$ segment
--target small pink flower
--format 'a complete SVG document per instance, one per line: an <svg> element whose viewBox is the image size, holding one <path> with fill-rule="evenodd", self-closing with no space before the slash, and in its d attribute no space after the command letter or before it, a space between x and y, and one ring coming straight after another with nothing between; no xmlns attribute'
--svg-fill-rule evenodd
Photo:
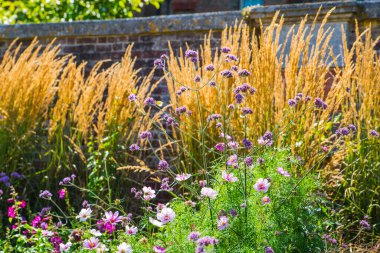
<svg viewBox="0 0 380 253"><path fill-rule="evenodd" d="M111 211L107 212L105 212L105 218L103 218L104 222L107 223L107 222L111 224L115 224L116 223L121 222L121 220L122 216L119 216L119 212L117 211L114 212L114 213Z"/></svg>
<svg viewBox="0 0 380 253"><path fill-rule="evenodd" d="M181 173L183 174L177 174L176 176L176 180L179 181L184 181L190 178L191 176L191 174Z"/></svg>
<svg viewBox="0 0 380 253"><path fill-rule="evenodd" d="M58 197L61 199L65 198L66 192L66 190L65 189L62 189L58 190Z"/></svg>
<svg viewBox="0 0 380 253"><path fill-rule="evenodd" d="M267 179L259 178L257 182L255 183L254 188L255 189L259 192L261 191L265 193L267 192L270 186L270 184Z"/></svg>
<svg viewBox="0 0 380 253"><path fill-rule="evenodd" d="M234 182L238 181L238 178L233 175L233 173L228 174L226 171L223 171L222 173L222 177L225 181L230 182Z"/></svg>
<svg viewBox="0 0 380 253"><path fill-rule="evenodd" d="M215 199L217 197L218 193L214 190L212 188L204 187L201 190L201 196L205 197L209 197L211 199Z"/></svg>
<svg viewBox="0 0 380 253"><path fill-rule="evenodd" d="M219 230L223 230L229 226L228 221L229 221L227 216L223 216L219 217L217 222L217 226Z"/></svg>
<svg viewBox="0 0 380 253"><path fill-rule="evenodd" d="M137 231L138 233L138 228L134 226L129 227L127 224L126 229L127 236L128 235L136 235Z"/></svg>
<svg viewBox="0 0 380 253"><path fill-rule="evenodd" d="M161 224L166 224L174 220L174 219L176 215L172 208L164 208L160 211L162 212L157 213L157 219L163 223Z"/></svg>
<svg viewBox="0 0 380 253"><path fill-rule="evenodd" d="M285 170L283 169L285 168L279 167L276 169L278 173L286 177L290 177L290 174Z"/></svg>
<svg viewBox="0 0 380 253"><path fill-rule="evenodd" d="M83 243L83 247L87 249L96 249L98 247L99 243L99 239L95 238L96 237L92 237L89 239L85 239Z"/></svg>
<svg viewBox="0 0 380 253"><path fill-rule="evenodd" d="M263 204L266 205L264 204L269 204L271 200L270 199L268 196L264 196L261 201L262 201Z"/></svg>

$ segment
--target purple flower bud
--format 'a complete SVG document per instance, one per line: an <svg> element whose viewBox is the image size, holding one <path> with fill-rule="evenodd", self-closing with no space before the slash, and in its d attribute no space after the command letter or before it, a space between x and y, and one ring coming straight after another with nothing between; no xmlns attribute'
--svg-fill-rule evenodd
<svg viewBox="0 0 380 253"><path fill-rule="evenodd" d="M242 141L243 144L246 149L251 149L253 147L252 142L251 143L248 139L244 138Z"/></svg>
<svg viewBox="0 0 380 253"><path fill-rule="evenodd" d="M162 59L155 59L154 62L154 66L158 69L163 69L165 67L164 63Z"/></svg>
<svg viewBox="0 0 380 253"><path fill-rule="evenodd" d="M232 110L235 109L235 105L233 104L229 104L228 107L228 109Z"/></svg>
<svg viewBox="0 0 380 253"><path fill-rule="evenodd" d="M252 75L251 74L251 72L247 71L249 70L243 69L239 71L238 74L240 77L244 77Z"/></svg>
<svg viewBox="0 0 380 253"><path fill-rule="evenodd" d="M233 218L234 217L238 216L238 213L236 209L232 209L230 210L230 214Z"/></svg>
<svg viewBox="0 0 380 253"><path fill-rule="evenodd" d="M133 102L137 100L137 96L134 94L130 94L128 98L129 98L129 100Z"/></svg>
<svg viewBox="0 0 380 253"><path fill-rule="evenodd" d="M205 69L207 71L214 71L214 69L215 69L213 64L210 64L206 66Z"/></svg>
<svg viewBox="0 0 380 253"><path fill-rule="evenodd" d="M214 81L210 81L209 84L209 86L214 87L216 86L216 82Z"/></svg>
<svg viewBox="0 0 380 253"><path fill-rule="evenodd" d="M201 77L198 75L196 75L194 79L194 82L200 82L201 81Z"/></svg>
<svg viewBox="0 0 380 253"><path fill-rule="evenodd" d="M233 73L229 70L224 70L220 72L221 75L226 78L232 78L233 77Z"/></svg>
<svg viewBox="0 0 380 253"><path fill-rule="evenodd" d="M235 99L237 104L241 104L243 100L244 97L242 97L244 96L239 93L235 95Z"/></svg>
<svg viewBox="0 0 380 253"><path fill-rule="evenodd" d="M144 101L144 105L145 104L149 106L155 106L156 104L156 100L154 98L150 97L149 97Z"/></svg>
<svg viewBox="0 0 380 253"><path fill-rule="evenodd" d="M289 99L288 101L288 105L291 107L294 107L297 103L297 101L293 99Z"/></svg>
<svg viewBox="0 0 380 253"><path fill-rule="evenodd" d="M349 124L348 127L349 130L353 132L356 132L356 126L352 124Z"/></svg>
<svg viewBox="0 0 380 253"><path fill-rule="evenodd" d="M152 134L148 131L142 131L140 134L140 138L143 140L147 139L151 139L152 138Z"/></svg>
<svg viewBox="0 0 380 253"><path fill-rule="evenodd" d="M188 240L195 242L199 239L200 235L200 233L198 232L191 232L188 237Z"/></svg>
<svg viewBox="0 0 380 253"><path fill-rule="evenodd" d="M238 61L238 59L235 55L229 54L228 55L227 53L226 58L233 61Z"/></svg>
<svg viewBox="0 0 380 253"><path fill-rule="evenodd" d="M342 136L346 136L349 135L350 132L348 128L344 127L339 129L336 131L336 133L338 137Z"/></svg>
<svg viewBox="0 0 380 253"><path fill-rule="evenodd" d="M50 199L52 196L53 195L49 192L51 191L45 190L41 192L40 191L39 197L45 199Z"/></svg>
<svg viewBox="0 0 380 253"><path fill-rule="evenodd" d="M238 71L238 66L235 65L231 67L231 70L236 71L234 72Z"/></svg>
<svg viewBox="0 0 380 253"><path fill-rule="evenodd" d="M165 171L169 168L169 165L167 161L165 160L161 160L158 165L158 169Z"/></svg>
<svg viewBox="0 0 380 253"><path fill-rule="evenodd" d="M370 136L377 138L379 137L379 133L378 132L374 130L370 130L369 132Z"/></svg>
<svg viewBox="0 0 380 253"><path fill-rule="evenodd" d="M197 58L198 57L198 53L196 51L192 50L188 49L190 50L186 50L185 53L185 58L187 58L193 60L193 58Z"/></svg>
<svg viewBox="0 0 380 253"><path fill-rule="evenodd" d="M221 50L222 53L226 53L226 54L230 52L232 50L228 47L222 47Z"/></svg>
<svg viewBox="0 0 380 253"><path fill-rule="evenodd" d="M242 114L244 115L253 114L253 110L252 109L247 107L244 107L240 110L242 110Z"/></svg>
<svg viewBox="0 0 380 253"><path fill-rule="evenodd" d="M251 166L253 163L253 158L249 156L245 158L244 161L246 165L247 166Z"/></svg>
<svg viewBox="0 0 380 253"><path fill-rule="evenodd" d="M179 107L175 109L175 113L178 115L180 115L184 113L186 113L187 109L186 110L186 106L182 106L180 107Z"/></svg>
<svg viewBox="0 0 380 253"><path fill-rule="evenodd" d="M371 229L371 225L365 220L364 219L359 222L359 223L364 229L369 230Z"/></svg>
<svg viewBox="0 0 380 253"><path fill-rule="evenodd" d="M133 151L137 151L141 148L136 144L131 144L133 145L130 145L129 149L131 150L129 151L135 152Z"/></svg>
<svg viewBox="0 0 380 253"><path fill-rule="evenodd" d="M316 98L314 102L314 104L316 108L320 108L324 110L327 109L328 105L320 98Z"/></svg>

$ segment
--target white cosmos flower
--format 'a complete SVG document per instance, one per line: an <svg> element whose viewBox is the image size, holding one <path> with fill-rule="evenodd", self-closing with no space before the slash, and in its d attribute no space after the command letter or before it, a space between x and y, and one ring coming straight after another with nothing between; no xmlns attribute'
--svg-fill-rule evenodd
<svg viewBox="0 0 380 253"><path fill-rule="evenodd" d="M160 227L164 226L163 225L163 223L150 217L149 218L149 222L155 226Z"/></svg>
<svg viewBox="0 0 380 253"><path fill-rule="evenodd" d="M133 251L131 245L128 245L128 244L124 242L122 243L117 247L118 251L116 252L121 253L132 253Z"/></svg>
<svg viewBox="0 0 380 253"><path fill-rule="evenodd" d="M90 232L91 234L97 237L101 236L102 234L99 230L93 229L91 229Z"/></svg>
<svg viewBox="0 0 380 253"><path fill-rule="evenodd" d="M89 218L90 218L92 211L90 208L85 208L81 210L78 216L75 217L81 221L81 222L85 221Z"/></svg>
<svg viewBox="0 0 380 253"><path fill-rule="evenodd" d="M66 244L60 243L59 246L61 252L67 252L70 248L72 244L69 240Z"/></svg>

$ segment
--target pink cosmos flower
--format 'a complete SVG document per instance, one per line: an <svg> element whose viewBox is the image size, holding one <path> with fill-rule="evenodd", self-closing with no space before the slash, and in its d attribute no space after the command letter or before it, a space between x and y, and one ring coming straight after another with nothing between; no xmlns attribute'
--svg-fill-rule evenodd
<svg viewBox="0 0 380 253"><path fill-rule="evenodd" d="M155 253L165 253L166 251L166 249L160 246L154 246L153 249Z"/></svg>
<svg viewBox="0 0 380 253"><path fill-rule="evenodd" d="M204 187L201 190L201 196L204 197L209 197L211 199L215 199L217 197L218 193L214 190L212 188Z"/></svg>
<svg viewBox="0 0 380 253"><path fill-rule="evenodd" d="M151 189L151 187L146 187L144 186L142 190L143 190L144 197L143 195L144 200L148 201L156 197L155 190Z"/></svg>
<svg viewBox="0 0 380 253"><path fill-rule="evenodd" d="M92 237L89 239L85 239L83 243L83 247L87 249L96 249L98 247L99 243L99 239L95 238L96 237Z"/></svg>
<svg viewBox="0 0 380 253"><path fill-rule="evenodd" d="M126 227L126 231L127 235L136 235L137 231L138 233L138 228L134 226L131 226L131 227L127 225Z"/></svg>
<svg viewBox="0 0 380 253"><path fill-rule="evenodd" d="M222 177L225 181L230 182L234 182L238 181L238 178L233 175L233 173L228 174L226 171L222 171Z"/></svg>
<svg viewBox="0 0 380 253"><path fill-rule="evenodd" d="M230 141L229 143L228 141L228 147L232 149L232 150L236 150L239 146L239 144L238 143L234 141Z"/></svg>
<svg viewBox="0 0 380 253"><path fill-rule="evenodd" d="M228 161L225 163L229 166L233 166L237 165L238 162L238 158L236 154L232 155L226 160Z"/></svg>
<svg viewBox="0 0 380 253"><path fill-rule="evenodd" d="M173 221L176 215L173 209L164 207L161 211L162 212L157 213L157 219L163 223L161 224L167 224L169 222Z"/></svg>
<svg viewBox="0 0 380 253"><path fill-rule="evenodd" d="M290 177L290 174L285 170L283 169L285 168L279 167L276 169L278 173L286 177Z"/></svg>
<svg viewBox="0 0 380 253"><path fill-rule="evenodd" d="M176 176L176 180L179 181L184 181L191 177L191 174L181 173L183 174L177 174Z"/></svg>
<svg viewBox="0 0 380 253"><path fill-rule="evenodd" d="M255 183L254 188L255 189L259 192L261 191L265 193L267 192L270 186L270 184L267 179L259 178L257 182Z"/></svg>
<svg viewBox="0 0 380 253"><path fill-rule="evenodd" d="M119 212L117 211L114 212L114 213L111 211L107 212L105 212L105 218L103 218L104 222L107 223L114 224L120 222L121 222L121 220L122 216L119 216Z"/></svg>
<svg viewBox="0 0 380 253"><path fill-rule="evenodd" d="M270 199L268 196L264 196L261 201L262 201L263 204L266 205L264 204L269 204L271 200Z"/></svg>
<svg viewBox="0 0 380 253"><path fill-rule="evenodd" d="M72 244L69 240L66 244L61 243L59 244L59 248L60 252L68 252Z"/></svg>
<svg viewBox="0 0 380 253"><path fill-rule="evenodd" d="M228 221L229 221L227 216L223 216L219 217L217 222L217 226L219 230L223 230L229 226Z"/></svg>

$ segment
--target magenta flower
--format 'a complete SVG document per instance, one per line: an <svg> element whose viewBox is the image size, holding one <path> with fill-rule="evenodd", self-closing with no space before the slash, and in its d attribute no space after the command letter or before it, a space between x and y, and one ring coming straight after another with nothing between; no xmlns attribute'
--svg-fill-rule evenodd
<svg viewBox="0 0 380 253"><path fill-rule="evenodd" d="M61 199L65 198L66 192L66 190L65 189L62 189L58 190L58 197Z"/></svg>
<svg viewBox="0 0 380 253"><path fill-rule="evenodd" d="M99 245L99 239L95 238L96 237L92 237L89 239L85 239L83 243L83 247L86 249L96 249Z"/></svg>
<svg viewBox="0 0 380 253"><path fill-rule="evenodd" d="M270 184L267 179L259 178L257 182L255 183L254 188L255 189L259 192L261 191L265 193L267 192L270 186Z"/></svg>
<svg viewBox="0 0 380 253"><path fill-rule="evenodd" d="M215 146L215 147L219 152L223 152L225 149L225 143L217 143Z"/></svg>
<svg viewBox="0 0 380 253"><path fill-rule="evenodd" d="M16 216L16 212L14 207L10 206L9 208L8 206L8 210L7 214L9 218L15 218Z"/></svg>
<svg viewBox="0 0 380 253"><path fill-rule="evenodd" d="M230 182L234 182L238 181L238 178L233 175L233 173L228 174L226 171L222 171L222 177L225 181Z"/></svg>
<svg viewBox="0 0 380 253"><path fill-rule="evenodd" d="M219 230L223 230L229 226L228 220L229 222L229 220L227 216L222 216L220 217L219 217L217 222L217 226Z"/></svg>

